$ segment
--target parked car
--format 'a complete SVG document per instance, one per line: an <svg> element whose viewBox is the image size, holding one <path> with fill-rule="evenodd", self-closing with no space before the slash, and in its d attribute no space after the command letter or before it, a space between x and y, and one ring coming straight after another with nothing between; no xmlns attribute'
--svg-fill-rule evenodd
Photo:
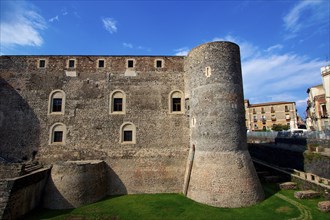
<svg viewBox="0 0 330 220"><path fill-rule="evenodd" d="M292 129L288 130L290 131L292 136L296 137L299 136L303 136L307 133L307 129Z"/></svg>

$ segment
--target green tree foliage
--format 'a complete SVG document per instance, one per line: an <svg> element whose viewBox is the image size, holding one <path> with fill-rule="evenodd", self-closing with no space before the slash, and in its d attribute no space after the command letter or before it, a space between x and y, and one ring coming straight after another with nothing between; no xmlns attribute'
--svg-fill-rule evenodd
<svg viewBox="0 0 330 220"><path fill-rule="evenodd" d="M274 131L281 131L290 129L290 126L288 125L277 124L273 124L272 129Z"/></svg>

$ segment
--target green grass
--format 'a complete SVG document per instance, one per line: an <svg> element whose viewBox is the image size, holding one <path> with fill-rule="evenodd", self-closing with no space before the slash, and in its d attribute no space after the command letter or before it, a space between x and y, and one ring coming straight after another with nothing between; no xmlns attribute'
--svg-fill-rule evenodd
<svg viewBox="0 0 330 220"><path fill-rule="evenodd" d="M317 210L317 203L322 199L304 200L298 200L293 197L294 191L278 191L274 185L265 185L266 199L262 202L254 206L246 208L237 208L233 209L225 208L217 208L201 204L193 201L180 194L153 194L127 195L107 198L99 202L71 210L65 210L59 211L43 209L35 210L23 219L59 219L72 220L101 219L108 220L112 219L116 220L127 219L131 220L136 219L200 219L224 219L222 220L231 219L268 219L266 220L275 219L288 219L302 217L299 219L319 219L330 220L330 214L323 213Z"/></svg>

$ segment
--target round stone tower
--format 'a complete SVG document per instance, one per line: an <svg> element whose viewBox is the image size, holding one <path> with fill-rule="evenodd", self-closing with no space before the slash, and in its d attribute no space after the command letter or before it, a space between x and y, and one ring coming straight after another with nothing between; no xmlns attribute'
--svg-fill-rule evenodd
<svg viewBox="0 0 330 220"><path fill-rule="evenodd" d="M186 86L186 100L189 99L190 111L191 146L195 146L195 153L190 175L190 179L187 192L187 196L192 199L201 203L219 207L240 207L252 205L260 201L265 197L247 148L242 79L239 47L235 44L230 42L212 42L198 46L190 51L185 62Z"/></svg>

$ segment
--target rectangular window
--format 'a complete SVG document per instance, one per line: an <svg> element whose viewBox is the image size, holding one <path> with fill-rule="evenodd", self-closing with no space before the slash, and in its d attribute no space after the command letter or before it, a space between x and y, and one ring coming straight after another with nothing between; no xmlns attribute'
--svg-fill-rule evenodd
<svg viewBox="0 0 330 220"><path fill-rule="evenodd" d="M103 60L99 60L98 63L98 67L100 68L104 68L105 64L105 61Z"/></svg>
<svg viewBox="0 0 330 220"><path fill-rule="evenodd" d="M253 116L254 120L254 122L257 122L257 116Z"/></svg>
<svg viewBox="0 0 330 220"><path fill-rule="evenodd" d="M254 108L253 110L253 114L256 114L256 110Z"/></svg>
<svg viewBox="0 0 330 220"><path fill-rule="evenodd" d="M156 67L158 68L162 68L162 61L161 60L157 60L156 63Z"/></svg>
<svg viewBox="0 0 330 220"><path fill-rule="evenodd" d="M46 61L44 60L39 60L39 68L45 68L46 66Z"/></svg>
<svg viewBox="0 0 330 220"><path fill-rule="evenodd" d="M133 132L131 131L124 131L124 142L132 142L133 140Z"/></svg>
<svg viewBox="0 0 330 220"><path fill-rule="evenodd" d="M123 105L123 99L121 98L114 98L113 112L114 111L123 111L122 107Z"/></svg>
<svg viewBox="0 0 330 220"><path fill-rule="evenodd" d="M274 107L271 107L271 113L275 113L275 111Z"/></svg>
<svg viewBox="0 0 330 220"><path fill-rule="evenodd" d="M75 68L75 60L71 60L73 59L69 60L69 68Z"/></svg>
<svg viewBox="0 0 330 220"><path fill-rule="evenodd" d="M265 109L263 108L261 108L261 113L265 113Z"/></svg>
<svg viewBox="0 0 330 220"><path fill-rule="evenodd" d="M181 98L173 98L172 101L172 111L181 111Z"/></svg>
<svg viewBox="0 0 330 220"><path fill-rule="evenodd" d="M322 118L327 117L327 112L326 105L321 105L321 117L324 117Z"/></svg>
<svg viewBox="0 0 330 220"><path fill-rule="evenodd" d="M54 138L53 142L62 142L63 140L63 131L54 131Z"/></svg>
<svg viewBox="0 0 330 220"><path fill-rule="evenodd" d="M134 61L132 60L128 60L127 67L129 68L133 68L134 66Z"/></svg>
<svg viewBox="0 0 330 220"><path fill-rule="evenodd" d="M289 110L288 106L285 106L285 112L289 112Z"/></svg>
<svg viewBox="0 0 330 220"><path fill-rule="evenodd" d="M61 112L62 110L62 99L60 98L55 98L53 99L52 112Z"/></svg>

